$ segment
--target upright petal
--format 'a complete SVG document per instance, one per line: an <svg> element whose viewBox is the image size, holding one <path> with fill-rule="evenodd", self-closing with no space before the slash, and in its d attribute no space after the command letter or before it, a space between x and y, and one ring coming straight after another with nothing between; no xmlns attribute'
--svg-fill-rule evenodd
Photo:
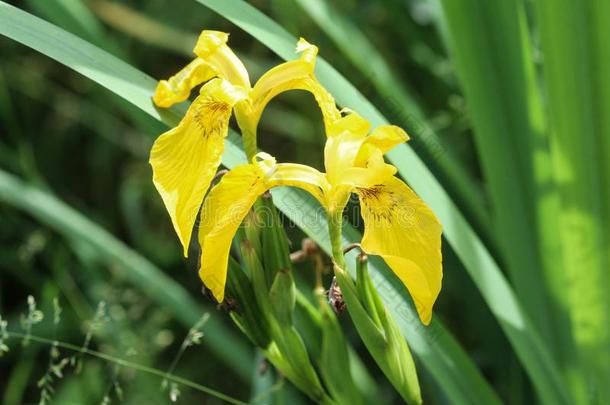
<svg viewBox="0 0 610 405"><path fill-rule="evenodd" d="M397 178L393 177L385 183L367 188L355 189L361 200L361 212L364 220L365 230L361 244L363 249L368 253L382 256L409 291L416 306L420 318L424 324L429 324L432 314L432 307L441 289L442 273L441 238L441 225L435 215L425 203L419 199L407 185Z"/></svg>
<svg viewBox="0 0 610 405"><path fill-rule="evenodd" d="M216 72L218 76L230 82L235 86L240 86L248 89L251 87L247 70L241 61L227 45L229 34L219 31L203 30L194 49L194 53L211 67Z"/></svg>
<svg viewBox="0 0 610 405"><path fill-rule="evenodd" d="M234 104L245 97L242 91L221 79L214 79L202 87L200 94L192 104L179 125L160 136L155 142L151 151L150 162L153 169L153 181L164 202L183 247L186 256L194 223L204 196L219 165L224 146L224 140L227 134L229 121Z"/></svg>
<svg viewBox="0 0 610 405"><path fill-rule="evenodd" d="M382 152L379 149L375 148L370 151L370 155L367 159L363 166L359 166L355 165L344 169L339 179L335 184L349 186L352 188L367 188L384 183L395 175L397 171L396 167L385 162Z"/></svg>
<svg viewBox="0 0 610 405"><path fill-rule="evenodd" d="M384 154L396 146L409 140L409 136L407 134L402 128L392 125L381 125L374 129L367 139L366 143L373 145L380 149Z"/></svg>
<svg viewBox="0 0 610 405"><path fill-rule="evenodd" d="M350 132L356 134L361 137L363 137L367 135L371 128L371 123L359 114L349 109L343 109L342 112L346 114L338 120L335 120L329 128L327 136L332 137L346 132Z"/></svg>
<svg viewBox="0 0 610 405"><path fill-rule="evenodd" d="M190 95L191 89L200 84L209 80L216 75L216 72L212 69L201 59L197 58L190 63L176 74L167 80L161 80L158 84L153 99L154 103L160 107L167 108L175 104L186 100Z"/></svg>
<svg viewBox="0 0 610 405"><path fill-rule="evenodd" d="M329 180L332 184L338 184L344 177L346 170L354 166L354 161L362 145L371 126L369 122L356 113L351 113L332 123L327 132L327 138L324 151L326 172Z"/></svg>
<svg viewBox="0 0 610 405"><path fill-rule="evenodd" d="M355 164L360 166L365 164L370 157L378 151L384 154L396 146L409 140L409 136L407 134L402 128L392 125L382 125L378 127L369 135L359 151L356 159Z"/></svg>
<svg viewBox="0 0 610 405"><path fill-rule="evenodd" d="M332 95L324 88L314 75L297 80L293 83L295 90L300 89L308 92L312 94L321 112L325 128L329 128L332 123L341 118L341 114Z"/></svg>
<svg viewBox="0 0 610 405"><path fill-rule="evenodd" d="M318 50L316 46L312 45L301 39L297 45L297 52L302 53L298 59L285 62L274 67L261 76L253 88L252 98L260 103L264 100L272 97L283 91L286 84L298 79L312 75L314 70L316 57Z"/></svg>

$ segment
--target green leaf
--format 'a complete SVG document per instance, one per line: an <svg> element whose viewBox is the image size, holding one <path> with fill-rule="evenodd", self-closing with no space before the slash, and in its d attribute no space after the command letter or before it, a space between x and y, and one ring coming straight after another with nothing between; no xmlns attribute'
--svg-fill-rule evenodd
<svg viewBox="0 0 610 405"><path fill-rule="evenodd" d="M338 404L352 404L356 405L365 403L360 395L360 391L355 385L352 377L350 365L350 359L347 342L336 317L328 305L324 304L321 308L322 315L321 319L322 327L322 341L320 363L320 372L331 394Z"/></svg>
<svg viewBox="0 0 610 405"><path fill-rule="evenodd" d="M533 155L536 138L545 145L540 98L535 88L534 71L524 13L521 2L505 1L498 5L479 0L443 1L453 59L462 85L475 131L475 138L494 206L494 222L504 257L512 279L527 311L545 337L550 338L550 330L547 297L539 292L545 288L542 279L540 257L537 247L534 213Z"/></svg>
<svg viewBox="0 0 610 405"><path fill-rule="evenodd" d="M294 311L296 299L296 288L290 269L282 269L277 272L274 280L269 292L271 305L280 324L285 326L292 325L292 316Z"/></svg>
<svg viewBox="0 0 610 405"><path fill-rule="evenodd" d="M231 311L231 315L242 330L251 340L255 344L261 348L266 348L270 342L270 338L267 330L264 313L260 308L258 304L252 287L252 283L239 265L234 259L230 257L229 264L229 271L227 277L227 296L233 299L236 299L239 306L236 311Z"/></svg>
<svg viewBox="0 0 610 405"><path fill-rule="evenodd" d="M545 95L548 101L553 174L560 197L559 231L561 236L562 248L559 254L564 264L563 289L567 309L572 317L572 331L577 344L581 364L585 370L586 392L580 392L580 401L606 403L610 400L610 287L610 172L610 75L610 54L607 40L610 36L610 2L597 0L582 2L537 0L536 15L539 19Z"/></svg>
<svg viewBox="0 0 610 405"><path fill-rule="evenodd" d="M272 282L279 272L289 272L292 268L289 256L288 238L283 228L283 224L276 209L273 204L271 195L266 195L258 200L255 206L255 210L258 220L258 227L261 227L260 231L262 250L261 257L263 261L263 267L269 282Z"/></svg>
<svg viewBox="0 0 610 405"><path fill-rule="evenodd" d="M443 5L450 48L465 95L475 132L475 139L492 200L495 228L508 273L522 302L525 313L531 316L533 323L530 327L540 332L548 351L558 359L557 366L561 365L564 356L570 361L571 344L562 303L550 301L544 276L557 278L556 274L561 274L562 262L559 258L557 195L551 178L550 155L541 100L536 79L524 5L521 1L504 1L497 4L482 0L445 1ZM569 396L556 366L543 367L523 362L541 399L546 403L555 404L568 401ZM560 296L561 287L557 286L554 291Z"/></svg>

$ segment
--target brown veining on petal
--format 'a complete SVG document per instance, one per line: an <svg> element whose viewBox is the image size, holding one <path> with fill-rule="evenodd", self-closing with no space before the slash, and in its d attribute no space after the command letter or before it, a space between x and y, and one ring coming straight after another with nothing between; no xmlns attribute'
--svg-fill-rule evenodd
<svg viewBox="0 0 610 405"><path fill-rule="evenodd" d="M408 228L416 226L416 208L412 205L405 201L395 192L384 185L377 185L367 188L357 188L356 191L359 195L365 207L367 214L377 221L390 222L397 226Z"/></svg>
<svg viewBox="0 0 610 405"><path fill-rule="evenodd" d="M373 217L377 221L386 221L390 222L394 217L395 211L398 207L400 201L394 193L393 191L389 190L383 185L376 185L368 188L357 188L356 191L366 207L367 213Z"/></svg>
<svg viewBox="0 0 610 405"><path fill-rule="evenodd" d="M193 119L198 128L202 131L202 136L206 138L217 135L224 132L228 126L229 117L231 112L231 107L228 103L215 99L207 98L207 97L200 100L196 100L193 106L194 110Z"/></svg>

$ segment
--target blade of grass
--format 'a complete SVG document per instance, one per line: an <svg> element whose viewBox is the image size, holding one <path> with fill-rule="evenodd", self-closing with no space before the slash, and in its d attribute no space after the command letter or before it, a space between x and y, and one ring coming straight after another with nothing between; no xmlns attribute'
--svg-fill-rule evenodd
<svg viewBox="0 0 610 405"><path fill-rule="evenodd" d="M138 133L128 136L124 135L132 129L117 117L92 102L85 100L64 88L49 81L35 69L22 68L16 63L5 63L6 73L6 87L23 94L35 101L55 110L57 114L68 121L76 122L109 142L139 158L146 158L151 144L149 139ZM55 102L55 98L49 97L49 93L59 97L66 101L60 104Z"/></svg>
<svg viewBox="0 0 610 405"><path fill-rule="evenodd" d="M589 386L586 394L590 402L607 403L610 399L610 277L608 270L610 265L610 165L608 161L610 154L610 117L607 112L610 107L610 53L607 42L610 31L610 3L602 1L578 2L537 0L536 9L540 24L541 48L544 57L543 70L551 128L553 168L561 200L560 232L564 248L561 253L565 266L567 282L565 288L573 322L573 330Z"/></svg>
<svg viewBox="0 0 610 405"><path fill-rule="evenodd" d="M533 214L532 154L533 142L542 130L542 112L538 94L535 90L533 65L527 59L531 53L527 36L523 12L516 2L510 1L497 5L477 0L443 1L453 59L464 91L475 130L475 138L494 206L494 221L503 251L503 257L526 311L530 314L545 338L551 338L547 307L541 277Z"/></svg>
<svg viewBox="0 0 610 405"><path fill-rule="evenodd" d="M52 195L35 187L28 185L9 173L0 170L0 201L26 212L69 239L88 243L96 250L101 258L114 267L118 264L117 270L123 270L124 276L160 305L170 310L185 327L190 328L201 316L204 310L183 288L154 265L124 244L102 228ZM212 317L206 330L206 341L210 348L245 381L249 380L252 361L252 353L243 340L236 338L234 332L230 330L220 321L219 317Z"/></svg>
<svg viewBox="0 0 610 405"><path fill-rule="evenodd" d="M104 28L89 10L84 2L67 0L25 0L29 7L37 14L69 31L80 37L117 55L121 55L121 51L119 47L104 35Z"/></svg>
<svg viewBox="0 0 610 405"><path fill-rule="evenodd" d="M474 128L476 144L490 191L495 215L493 219L507 269L525 308L566 374L571 374L573 346L564 302L561 298L561 284L554 281L561 272L560 245L555 225L559 215L554 182L551 176L549 142L545 132L544 116L535 71L523 4L518 1L508 1L497 4L476 0L442 1L450 50L465 94ZM554 398L538 390L547 403L553 403ZM546 294L545 275L549 280L550 294Z"/></svg>
<svg viewBox="0 0 610 405"><path fill-rule="evenodd" d="M494 259L443 188L421 160L409 146L403 143L387 154L390 160L418 194L430 205L443 224L445 236L462 262L509 339L526 370L539 390L556 399L555 403L563 403L567 397L566 391L561 381L557 366L529 318L522 312L521 305L500 270ZM296 40L281 27L246 2L239 0L195 0L199 3L215 11L249 33L281 57L287 59L293 57ZM321 81L343 106L348 106L357 111L367 118L375 125L386 124L387 120L356 88L322 58L317 61L316 74Z"/></svg>
<svg viewBox="0 0 610 405"><path fill-rule="evenodd" d="M175 29L152 19L137 11L127 6L117 2L101 0L91 2L90 6L95 13L106 23L122 31L128 32L132 36L142 39L163 49L187 55L193 55L192 50L198 36Z"/></svg>

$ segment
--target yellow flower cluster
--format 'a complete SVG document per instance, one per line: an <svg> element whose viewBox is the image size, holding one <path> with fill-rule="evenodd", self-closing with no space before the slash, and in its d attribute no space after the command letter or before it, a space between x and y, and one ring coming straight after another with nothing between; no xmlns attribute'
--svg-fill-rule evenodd
<svg viewBox="0 0 610 405"><path fill-rule="evenodd" d="M429 324L433 305L440 291L442 278L441 225L434 214L396 174L396 168L384 162L383 155L395 146L408 140L407 134L399 126L383 125L371 130L371 124L355 112L342 113L337 107L333 98L319 83L314 74L317 48L300 38L296 48L301 57L270 69L252 87L245 66L227 45L228 34L215 31L203 31L194 50L197 57L176 75L159 83L153 100L157 106L168 107L189 97L192 88L203 83L199 95L193 102L179 125L160 136L152 148L150 159L154 174L154 183L163 199L186 255L193 228L202 204L198 237L202 249L199 273L203 281L219 302L223 300L231 241L243 219L261 194L275 186L291 186L301 188L312 194L331 215L342 213L352 192L359 197L365 230L361 245L366 253L381 256L409 290L423 324ZM256 153L256 129L264 108L271 99L282 92L295 89L306 90L313 94L323 114L327 139L324 152L326 173L305 165L278 162L267 153ZM230 119L233 112L241 130L246 151L254 157L251 163L237 166L229 172L207 193L221 160Z"/></svg>

